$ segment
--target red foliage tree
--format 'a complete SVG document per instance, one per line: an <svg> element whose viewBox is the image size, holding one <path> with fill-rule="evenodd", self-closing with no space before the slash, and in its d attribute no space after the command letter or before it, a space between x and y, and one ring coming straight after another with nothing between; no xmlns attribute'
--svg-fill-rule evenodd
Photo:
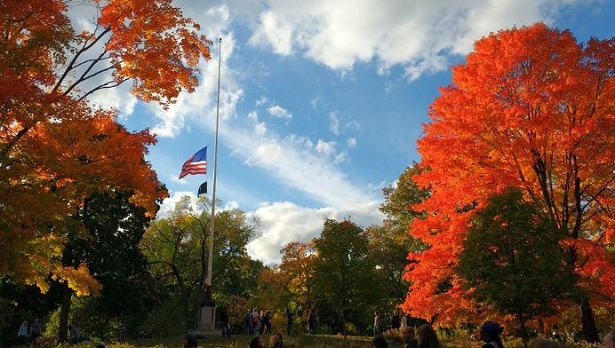
<svg viewBox="0 0 615 348"><path fill-rule="evenodd" d="M431 187L431 196L413 208L427 213L427 217L411 224L410 233L430 246L428 250L408 255L414 262L409 265L407 277L412 283L404 306L412 315L449 322L476 315L476 305L466 298L466 291L453 271L471 220L476 210L482 208L491 194L502 192L507 186L516 186L524 191L526 199L538 202L544 211L568 237L566 261L580 274L580 284L594 301L615 297L615 266L607 246L612 245L615 234L614 208L615 152L615 38L604 40L592 39L585 44L579 44L570 32L555 30L540 23L531 26L501 31L477 41L465 64L454 67L451 85L441 89L441 94L430 107L431 123L424 125L425 135L418 143L423 171L413 178L422 187Z"/></svg>

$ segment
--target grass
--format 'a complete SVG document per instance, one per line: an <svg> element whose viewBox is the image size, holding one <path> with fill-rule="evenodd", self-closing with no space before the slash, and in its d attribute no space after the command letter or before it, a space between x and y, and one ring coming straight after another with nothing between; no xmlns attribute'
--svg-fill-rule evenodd
<svg viewBox="0 0 615 348"><path fill-rule="evenodd" d="M370 336L347 336L345 340L341 335L300 335L291 337L284 337L284 341L288 348L372 348ZM165 348L170 347L177 348L182 346L182 336L175 337L129 340L125 342L107 343L106 348ZM230 338L225 338L217 336L198 339L199 348L248 348L250 339L255 336L247 335L235 335ZM591 345L587 343L561 342L541 338L530 342L530 348L591 348L600 347L600 345ZM471 341L466 338L458 337L452 337L448 339L441 339L441 348L482 348L482 342ZM41 348L95 348L98 342L82 343L74 345L62 344L57 344L52 340L44 340L36 347ZM399 334L385 334L390 348L402 348L404 345ZM504 341L506 348L520 348L524 346L519 338ZM270 335L261 335L266 347L271 347L273 343Z"/></svg>

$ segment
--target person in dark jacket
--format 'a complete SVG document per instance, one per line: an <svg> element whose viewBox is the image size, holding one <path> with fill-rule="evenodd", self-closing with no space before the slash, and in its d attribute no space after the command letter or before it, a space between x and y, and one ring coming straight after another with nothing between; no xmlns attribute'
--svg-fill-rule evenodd
<svg viewBox="0 0 615 348"><path fill-rule="evenodd" d="M249 348L264 348L264 344L263 341L260 336L256 336L251 339L249 344Z"/></svg>
<svg viewBox="0 0 615 348"><path fill-rule="evenodd" d="M424 324L419 326L417 330L417 348L440 348L439 340L435 331L430 324Z"/></svg>
<svg viewBox="0 0 615 348"><path fill-rule="evenodd" d="M183 348L197 348L198 346L198 342L193 334L189 332L184 335L183 346Z"/></svg>
<svg viewBox="0 0 615 348"><path fill-rule="evenodd" d="M278 332L276 332L273 336L273 346L270 348L287 348L287 347L283 342L282 334Z"/></svg>
<svg viewBox="0 0 615 348"><path fill-rule="evenodd" d="M404 348L417 348L418 341L415 338L414 328L407 326L402 329L402 337L405 343Z"/></svg>
<svg viewBox="0 0 615 348"><path fill-rule="evenodd" d="M500 338L500 334L502 334L504 329L497 322L493 321L486 321L481 325L479 333L481 338L485 343L481 348L505 348Z"/></svg>
<svg viewBox="0 0 615 348"><path fill-rule="evenodd" d="M231 330L229 319L227 311L225 307L223 307L220 312L220 316L221 326L222 336L230 338L230 334Z"/></svg>
<svg viewBox="0 0 615 348"><path fill-rule="evenodd" d="M375 348L388 348L388 344L386 340L382 334L377 334L372 340L372 347Z"/></svg>

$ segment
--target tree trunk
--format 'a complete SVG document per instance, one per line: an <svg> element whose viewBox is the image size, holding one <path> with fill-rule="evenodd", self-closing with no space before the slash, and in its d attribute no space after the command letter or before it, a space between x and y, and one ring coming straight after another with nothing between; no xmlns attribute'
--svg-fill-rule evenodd
<svg viewBox="0 0 615 348"><path fill-rule="evenodd" d="M66 342L67 338L68 322L70 310L71 305L72 291L68 286L66 282L63 285L61 304L60 320L59 327L59 342Z"/></svg>
<svg viewBox="0 0 615 348"><path fill-rule="evenodd" d="M521 313L520 315L518 315L521 331L522 340L524 348L528 348L528 343L529 339L527 329L525 323L525 319Z"/></svg>
<svg viewBox="0 0 615 348"><path fill-rule="evenodd" d="M582 320L582 324L584 336L586 341L593 343L599 342L599 338L595 322L592 308L590 303L588 299L584 299L581 304Z"/></svg>

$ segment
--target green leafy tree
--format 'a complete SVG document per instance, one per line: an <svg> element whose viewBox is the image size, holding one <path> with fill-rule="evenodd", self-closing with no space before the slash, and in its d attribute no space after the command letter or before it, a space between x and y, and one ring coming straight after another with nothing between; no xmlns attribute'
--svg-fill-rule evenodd
<svg viewBox="0 0 615 348"><path fill-rule="evenodd" d="M429 190L419 188L411 178L421 171L416 163L407 167L394 184L383 189L385 202L379 208L385 215L382 226L371 226L365 230L369 237L371 254L378 256L378 271L386 280L385 285L387 289L388 307L393 308L404 302L410 284L404 277L405 270L408 263L407 256L410 251L417 252L422 250L424 246L419 240L412 237L408 232L409 223L414 219L422 216L421 212L413 210L412 205L419 203L429 195Z"/></svg>
<svg viewBox="0 0 615 348"><path fill-rule="evenodd" d="M366 313L370 313L381 305L384 279L380 278L376 271L377 261L369 254L369 242L368 237L361 227L348 220L338 222L327 218L324 224L324 228L320 238L314 239L314 245L317 255L314 265L314 291L320 295L318 306L320 318L332 325L331 329L346 335L347 322L365 325Z"/></svg>
<svg viewBox="0 0 615 348"><path fill-rule="evenodd" d="M87 264L94 277L103 287L101 293L95 298L88 300L88 307L105 319L90 327L90 332L100 337L110 330L101 322L126 321L133 329L138 327L140 315L157 302L157 297L154 282L148 271L146 259L138 246L151 219L145 213L145 209L130 202L133 193L125 192L108 192L96 194L85 200L85 204L75 218L83 224L85 233L72 235L71 240L64 249L63 257L65 266L77 266L81 264ZM59 284L63 291L59 331L60 339L66 339L66 331L70 309L71 299L74 293L66 284Z"/></svg>
<svg viewBox="0 0 615 348"><path fill-rule="evenodd" d="M526 348L528 336L525 323L537 316L547 316L555 314L554 302L572 295L575 288L576 278L565 262L561 242L565 236L560 230L533 205L524 201L521 190L517 188L509 188L502 194L492 196L484 210L477 212L472 226L464 243L464 250L461 254L457 270L465 280L467 285L473 289L472 294L478 301L492 305L503 314L514 316L519 323Z"/></svg>
<svg viewBox="0 0 615 348"><path fill-rule="evenodd" d="M211 220L209 202L201 200L198 207L193 207L190 202L190 198L186 196L182 198L169 216L155 221L149 227L141 244L142 249L148 260L152 274L169 300L176 301L183 304L177 308L185 320L185 327L190 329L205 292L208 259L209 231ZM256 286L256 280L263 264L250 259L245 248L256 232L256 223L239 210L220 211L216 216L214 239L214 248L212 278L214 299L228 305L233 294L248 297Z"/></svg>
<svg viewBox="0 0 615 348"><path fill-rule="evenodd" d="M385 200L380 209L386 216L384 221L388 228L400 229L407 231L409 223L415 219L421 217L425 214L421 211L417 211L411 207L427 199L430 193L429 188L421 188L414 182L413 177L425 171L425 169L421 169L416 162L412 166L408 166L399 177L395 185L389 186L383 189L384 197Z"/></svg>

